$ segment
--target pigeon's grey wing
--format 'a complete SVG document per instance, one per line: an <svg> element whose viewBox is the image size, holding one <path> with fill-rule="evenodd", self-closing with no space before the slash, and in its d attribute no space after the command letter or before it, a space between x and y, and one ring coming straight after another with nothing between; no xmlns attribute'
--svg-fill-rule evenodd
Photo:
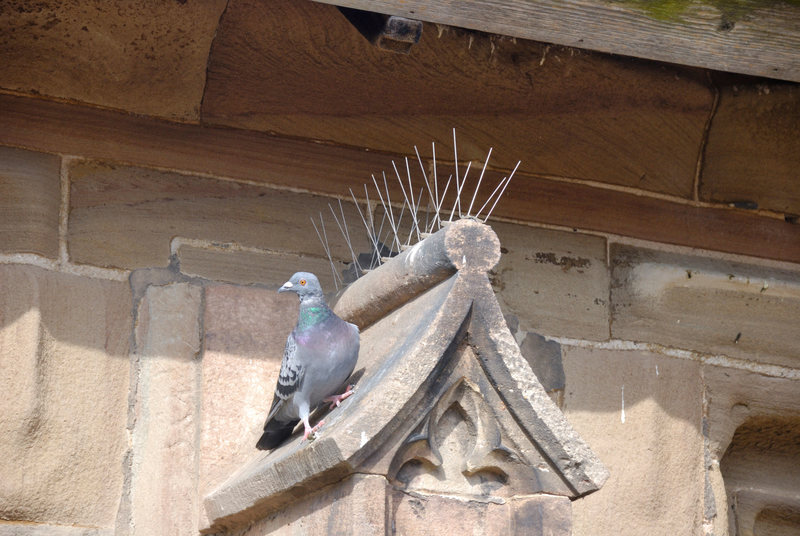
<svg viewBox="0 0 800 536"><path fill-rule="evenodd" d="M277 412L283 407L285 400L276 395L275 395L272 402L268 415L265 422L265 425L270 422Z"/></svg>
<svg viewBox="0 0 800 536"><path fill-rule="evenodd" d="M288 398L298 390L302 385L304 374L304 368L298 358L298 349L293 332L287 339L283 358L275 391L276 396L284 400Z"/></svg>
<svg viewBox="0 0 800 536"><path fill-rule="evenodd" d="M269 423L272 419L282 408L286 400L292 396L301 386L304 375L304 371L302 366L296 358L297 348L293 333L292 332L287 339L278 379L275 390L273 399L265 424Z"/></svg>
<svg viewBox="0 0 800 536"><path fill-rule="evenodd" d="M304 374L304 369L298 359L296 342L293 333L288 337L272 404L267 418L264 425L264 432L256 446L262 450L269 450L276 447L290 435L298 419L285 420L286 415L280 412L302 385Z"/></svg>

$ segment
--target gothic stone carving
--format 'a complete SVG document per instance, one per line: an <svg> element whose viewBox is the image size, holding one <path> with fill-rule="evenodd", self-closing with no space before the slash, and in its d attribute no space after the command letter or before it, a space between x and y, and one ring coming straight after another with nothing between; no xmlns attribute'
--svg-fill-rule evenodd
<svg viewBox="0 0 800 536"><path fill-rule="evenodd" d="M323 433L314 442L301 442L297 435L269 454L255 454L253 460L207 497L204 504L210 524L204 531L217 533L240 529L262 518L264 523L254 535L281 531L281 511L329 519L315 505L332 503L319 498L332 492L353 501L367 500L383 516L360 527L344 527L341 531L364 534L440 533L443 522L456 531L480 525L486 533L529 533L534 526L558 535L570 534L570 500L598 489L609 475L572 428L539 383L506 326L486 274L499 259L499 242L491 229L475 221L461 220L434 234L349 286L334 307L338 314L362 327L362 340L357 373L361 374L355 394L328 415ZM383 495L366 498L336 491L346 485L358 489L362 480L373 490L383 488Z"/></svg>

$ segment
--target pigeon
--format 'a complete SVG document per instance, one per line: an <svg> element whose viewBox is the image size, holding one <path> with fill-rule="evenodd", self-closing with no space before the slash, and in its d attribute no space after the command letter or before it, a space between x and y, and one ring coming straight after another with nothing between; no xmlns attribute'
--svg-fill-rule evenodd
<svg viewBox="0 0 800 536"><path fill-rule="evenodd" d="M329 402L331 410L353 394L353 386L349 384L342 394L335 394L345 383L355 368L359 351L359 327L340 319L326 304L320 283L314 274L306 272L296 272L277 292L296 292L300 301L298 322L287 340L272 404L264 426L264 432L256 446L260 450L274 449L290 436L296 424L301 420L304 425L303 441L316 432L323 426L324 420L312 428L309 422L309 415L321 402Z"/></svg>

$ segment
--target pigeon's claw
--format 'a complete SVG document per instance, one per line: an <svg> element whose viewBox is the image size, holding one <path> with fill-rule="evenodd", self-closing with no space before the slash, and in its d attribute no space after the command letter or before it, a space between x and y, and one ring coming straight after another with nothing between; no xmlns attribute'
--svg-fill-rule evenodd
<svg viewBox="0 0 800 536"><path fill-rule="evenodd" d="M340 405L342 401L343 401L349 397L355 392L353 390L354 386L349 384L345 392L339 395L335 395L327 397L322 401L331 403L329 409L332 410Z"/></svg>
<svg viewBox="0 0 800 536"><path fill-rule="evenodd" d="M310 436L312 440L314 439L318 430L325 424L325 421L320 421L317 425L312 428L306 419L304 422L304 430L303 441L307 440Z"/></svg>

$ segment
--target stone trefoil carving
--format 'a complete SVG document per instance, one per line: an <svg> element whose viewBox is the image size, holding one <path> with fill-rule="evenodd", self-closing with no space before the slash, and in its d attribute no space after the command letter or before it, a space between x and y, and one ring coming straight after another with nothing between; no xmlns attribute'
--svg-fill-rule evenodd
<svg viewBox="0 0 800 536"><path fill-rule="evenodd" d="M505 485L523 462L520 455L512 448L506 445L499 425L488 409L478 387L465 378L461 378L452 385L409 437L405 441L393 460L389 475L391 479L406 488L420 487L427 490L452 492L461 475L467 487L480 487L482 495L492 492ZM441 447L445 442L456 443L456 450L444 450L444 456Z"/></svg>

